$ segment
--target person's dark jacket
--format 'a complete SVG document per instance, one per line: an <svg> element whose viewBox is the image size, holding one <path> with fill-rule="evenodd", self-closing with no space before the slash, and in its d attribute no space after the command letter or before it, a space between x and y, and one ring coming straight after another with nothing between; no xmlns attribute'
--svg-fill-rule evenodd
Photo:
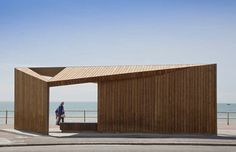
<svg viewBox="0 0 236 152"><path fill-rule="evenodd" d="M58 108L58 113L59 115L63 115L64 113L64 106L60 105Z"/></svg>

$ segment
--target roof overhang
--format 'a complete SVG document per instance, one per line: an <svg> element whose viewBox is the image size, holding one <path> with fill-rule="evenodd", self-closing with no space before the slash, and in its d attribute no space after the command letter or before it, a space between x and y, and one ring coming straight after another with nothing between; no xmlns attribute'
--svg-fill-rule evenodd
<svg viewBox="0 0 236 152"><path fill-rule="evenodd" d="M39 79L48 83L50 87L56 86L67 85L92 82L96 83L100 81L108 81L121 79L125 79L136 78L140 77L156 75L160 75L179 70L192 67L195 66L199 66L210 65L208 64L179 64L175 65L131 65L109 66L89 66L67 67L27 67L15 68L33 77L35 77ZM50 78L44 78L46 77L44 76L48 77Z"/></svg>

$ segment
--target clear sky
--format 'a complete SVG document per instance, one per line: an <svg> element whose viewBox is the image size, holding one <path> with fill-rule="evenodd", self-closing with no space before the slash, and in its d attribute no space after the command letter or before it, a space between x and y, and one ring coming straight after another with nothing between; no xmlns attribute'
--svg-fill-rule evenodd
<svg viewBox="0 0 236 152"><path fill-rule="evenodd" d="M14 97L14 67L25 66L71 66L88 65L159 64L204 63L217 63L218 67L218 102L232 102L236 103L236 72L235 68L236 64L236 0L230 0L140 0L28 0L0 0L0 101L12 101ZM52 89L51 100L62 100L87 101L96 100L96 85L78 85L70 87L63 87Z"/></svg>

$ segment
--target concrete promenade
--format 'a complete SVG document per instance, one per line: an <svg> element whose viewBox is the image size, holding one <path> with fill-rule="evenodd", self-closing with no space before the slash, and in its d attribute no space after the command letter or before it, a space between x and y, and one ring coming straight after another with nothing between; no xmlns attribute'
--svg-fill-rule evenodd
<svg viewBox="0 0 236 152"><path fill-rule="evenodd" d="M216 136L192 135L180 135L176 134L174 135L168 134L170 135L159 134L137 133L123 133L121 134L88 132L74 133L61 133L59 129L54 126L50 130L50 135L48 136L27 133L18 131L13 129L13 126L6 126L2 125L0 129L0 147L10 147L33 146L39 146L62 145L181 145L204 146L235 146L236 149L236 126L230 126L222 125L224 126L219 126L218 135Z"/></svg>

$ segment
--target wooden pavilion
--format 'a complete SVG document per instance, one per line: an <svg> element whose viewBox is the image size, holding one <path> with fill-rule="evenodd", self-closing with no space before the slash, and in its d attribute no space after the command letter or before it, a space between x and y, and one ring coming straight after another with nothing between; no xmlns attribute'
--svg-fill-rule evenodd
<svg viewBox="0 0 236 152"><path fill-rule="evenodd" d="M97 83L98 89L98 109L97 132L140 132L163 133L174 133L217 134L217 118L216 91L217 87L216 80L216 64L190 64L188 65L160 65L116 66L91 66L69 67L43 67L31 68L25 67L15 68L15 114L14 127L16 129L46 134L49 132L49 88L58 86L85 83ZM50 79L44 77L46 76L51 77Z"/></svg>

